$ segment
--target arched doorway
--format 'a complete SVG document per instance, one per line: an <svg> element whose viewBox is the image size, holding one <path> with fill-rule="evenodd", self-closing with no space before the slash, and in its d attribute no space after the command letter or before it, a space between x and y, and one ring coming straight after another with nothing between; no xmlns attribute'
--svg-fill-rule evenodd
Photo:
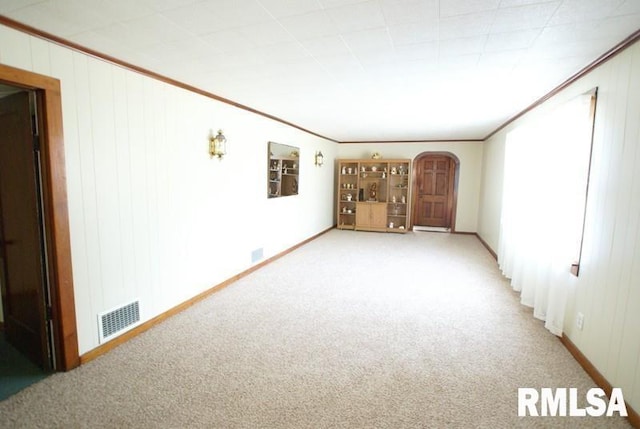
<svg viewBox="0 0 640 429"><path fill-rule="evenodd" d="M460 161L454 154L447 152L423 152L414 159L413 168L413 180L412 223L414 229L427 229L454 232L457 206L457 192Z"/></svg>

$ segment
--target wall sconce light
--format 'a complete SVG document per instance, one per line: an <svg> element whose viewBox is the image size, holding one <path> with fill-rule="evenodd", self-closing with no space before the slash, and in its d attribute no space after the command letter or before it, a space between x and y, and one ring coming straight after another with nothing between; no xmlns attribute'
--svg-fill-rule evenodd
<svg viewBox="0 0 640 429"><path fill-rule="evenodd" d="M209 153L211 158L216 156L221 160L226 153L226 137L222 134L222 130L219 130L217 134L214 137L213 132L210 132L209 141Z"/></svg>
<svg viewBox="0 0 640 429"><path fill-rule="evenodd" d="M324 162L324 158L322 153L321 151L317 151L315 155L315 165L319 167L321 167L322 166Z"/></svg>

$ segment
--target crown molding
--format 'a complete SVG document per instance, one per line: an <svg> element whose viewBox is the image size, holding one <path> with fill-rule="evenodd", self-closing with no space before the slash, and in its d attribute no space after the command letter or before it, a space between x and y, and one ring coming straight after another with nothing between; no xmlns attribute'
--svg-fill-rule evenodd
<svg viewBox="0 0 640 429"><path fill-rule="evenodd" d="M448 143L455 142L459 143L461 142L472 143L483 142L483 139L426 139L422 140L374 140L352 141L340 141L339 144L375 144L410 143Z"/></svg>
<svg viewBox="0 0 640 429"><path fill-rule="evenodd" d="M283 119L220 96L177 80L121 60L86 47L19 22L0 14L0 24L85 54L163 82L229 105L289 126L314 136L339 144L381 144L404 143L436 143L459 142L484 142L524 115L545 102L575 82L620 53L640 39L640 29L636 31L585 67L543 96L518 113L512 116L483 138L471 139L447 139L437 140L433 139L415 140L385 140L341 141L325 136Z"/></svg>
<svg viewBox="0 0 640 429"><path fill-rule="evenodd" d="M138 73L154 79L189 91L252 113L297 129L314 136L338 143L338 141L315 132L270 114L258 110L185 83L124 61L111 56L80 45L76 43L24 24L2 15L0 15L0 24L39 38L93 57Z"/></svg>

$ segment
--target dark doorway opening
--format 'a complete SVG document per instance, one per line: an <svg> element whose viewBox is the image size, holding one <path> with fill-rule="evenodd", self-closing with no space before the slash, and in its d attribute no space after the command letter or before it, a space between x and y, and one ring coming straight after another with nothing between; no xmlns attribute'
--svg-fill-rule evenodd
<svg viewBox="0 0 640 429"><path fill-rule="evenodd" d="M2 310L3 331L0 343L0 378L3 394L8 395L42 378L56 366L50 314L50 295L49 291L45 216L43 212L42 177L40 150L38 109L35 92L5 85L0 87L0 283Z"/></svg>
<svg viewBox="0 0 640 429"><path fill-rule="evenodd" d="M29 142L26 146L29 150L13 154L11 150L16 148L12 134L2 144L2 172L0 180L10 183L1 191L2 217L2 257L0 279L3 283L3 335L22 353L46 370L59 371L71 370L79 365L79 359L72 272L62 124L62 110L60 82L56 79L0 64L0 85L10 93L17 92L16 98L22 98L22 114L8 113L1 132L5 136L7 127L27 115L26 123L16 129L28 130L20 139ZM32 255L32 261L24 266L8 261L17 261ZM39 341L22 341L29 336ZM15 201L17 194L25 205ZM28 173L24 178L18 179L22 173ZM15 96L4 94L3 99Z"/></svg>

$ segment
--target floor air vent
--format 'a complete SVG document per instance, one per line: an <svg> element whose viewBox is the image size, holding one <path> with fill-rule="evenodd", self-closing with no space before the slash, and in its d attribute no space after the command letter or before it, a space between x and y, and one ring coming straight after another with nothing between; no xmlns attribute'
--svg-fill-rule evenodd
<svg viewBox="0 0 640 429"><path fill-rule="evenodd" d="M140 320L139 299L130 303L115 309L98 314L99 333L100 343L102 343L126 331L137 324Z"/></svg>

